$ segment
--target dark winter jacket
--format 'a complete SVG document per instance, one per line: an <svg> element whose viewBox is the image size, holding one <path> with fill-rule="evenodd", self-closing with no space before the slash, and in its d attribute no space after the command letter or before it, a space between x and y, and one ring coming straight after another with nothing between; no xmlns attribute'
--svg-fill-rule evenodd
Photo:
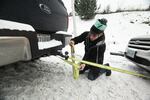
<svg viewBox="0 0 150 100"><path fill-rule="evenodd" d="M72 39L70 40L73 40L75 43L76 44L83 42L84 42L85 48L85 54L83 60L85 60L101 64L103 64L104 54L106 46L105 41L105 36L104 34L94 41L90 41L89 36L89 32L85 32L83 33L79 36Z"/></svg>

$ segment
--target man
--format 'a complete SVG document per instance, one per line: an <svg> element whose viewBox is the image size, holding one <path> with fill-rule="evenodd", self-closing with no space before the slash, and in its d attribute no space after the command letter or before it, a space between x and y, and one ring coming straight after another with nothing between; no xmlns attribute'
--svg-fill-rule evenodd
<svg viewBox="0 0 150 100"><path fill-rule="evenodd" d="M85 54L83 58L83 60L84 60L97 63L99 64L103 64L104 54L106 47L105 41L105 37L104 30L106 29L107 25L107 20L103 18L104 19L98 19L95 24L91 27L90 31L85 32L81 34L81 35L70 40L70 45L74 45L79 43L84 42L85 48ZM83 64L81 64L80 67L80 74L82 74L87 70L89 69L88 78L90 80L94 80L98 78L100 74L101 74L106 72L106 76L110 76L111 74L111 70L107 70L96 67ZM107 65L109 65L108 63Z"/></svg>

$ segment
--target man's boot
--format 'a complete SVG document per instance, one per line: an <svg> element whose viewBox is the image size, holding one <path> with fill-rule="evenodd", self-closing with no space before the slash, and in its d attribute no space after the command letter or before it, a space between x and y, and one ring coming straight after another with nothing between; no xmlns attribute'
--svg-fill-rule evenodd
<svg viewBox="0 0 150 100"><path fill-rule="evenodd" d="M106 76L111 76L111 70L106 69ZM109 66L109 63L107 63L103 65L108 66Z"/></svg>
<svg viewBox="0 0 150 100"><path fill-rule="evenodd" d="M92 80L96 80L100 75L100 72L96 72L96 71L90 69L89 73L88 74L88 79L94 81Z"/></svg>

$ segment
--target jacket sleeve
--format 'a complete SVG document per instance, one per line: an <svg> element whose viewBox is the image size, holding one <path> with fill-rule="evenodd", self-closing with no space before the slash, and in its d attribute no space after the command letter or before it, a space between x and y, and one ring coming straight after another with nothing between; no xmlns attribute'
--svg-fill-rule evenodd
<svg viewBox="0 0 150 100"><path fill-rule="evenodd" d="M88 35L89 32L85 32L80 35L76 37L71 39L72 40L76 43L74 44L76 44L80 43L84 41Z"/></svg>

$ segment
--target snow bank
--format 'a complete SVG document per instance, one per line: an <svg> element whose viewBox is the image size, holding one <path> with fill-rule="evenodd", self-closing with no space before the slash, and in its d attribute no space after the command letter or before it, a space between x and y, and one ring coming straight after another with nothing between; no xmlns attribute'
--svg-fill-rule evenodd
<svg viewBox="0 0 150 100"><path fill-rule="evenodd" d="M114 12L118 10L142 10L146 9L150 7L150 0L108 0L110 1L106 0L97 0L97 4L99 8L99 6L101 7L98 12L104 12L105 9L106 11L109 7L110 12ZM68 11L69 14L72 10L71 7L71 0L63 0L64 3Z"/></svg>
<svg viewBox="0 0 150 100"><path fill-rule="evenodd" d="M100 8L99 12L103 12L103 11L108 9L109 6L110 12L116 12L118 10L123 10L121 11L128 10L143 10L148 9L150 5L150 1L148 0L108 0L110 1L102 0L98 0L98 3L96 3L102 7Z"/></svg>

